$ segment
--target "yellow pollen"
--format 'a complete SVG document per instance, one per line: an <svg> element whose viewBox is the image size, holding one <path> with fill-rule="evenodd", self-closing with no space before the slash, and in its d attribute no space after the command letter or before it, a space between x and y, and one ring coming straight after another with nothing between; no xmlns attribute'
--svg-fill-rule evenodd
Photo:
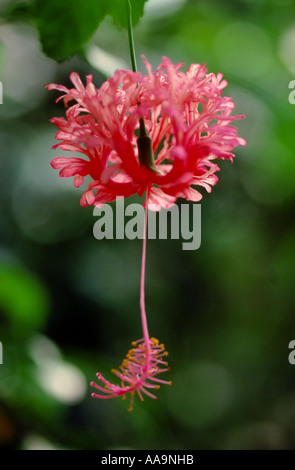
<svg viewBox="0 0 295 470"><path fill-rule="evenodd" d="M115 374L118 373L118 370L114 369L111 369L111 373Z"/></svg>
<svg viewBox="0 0 295 470"><path fill-rule="evenodd" d="M127 411L129 412L133 411L133 407L128 407Z"/></svg>
<svg viewBox="0 0 295 470"><path fill-rule="evenodd" d="M152 337L150 338L151 342L155 345L158 345L159 344L159 340L154 337Z"/></svg>
<svg viewBox="0 0 295 470"><path fill-rule="evenodd" d="M134 347L135 347L137 343L135 342L137 341L134 341L130 344Z"/></svg>

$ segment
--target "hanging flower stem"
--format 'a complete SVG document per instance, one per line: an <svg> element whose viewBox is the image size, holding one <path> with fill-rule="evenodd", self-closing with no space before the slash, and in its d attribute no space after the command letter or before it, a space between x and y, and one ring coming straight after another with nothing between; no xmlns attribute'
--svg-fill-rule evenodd
<svg viewBox="0 0 295 470"><path fill-rule="evenodd" d="M148 189L146 189L145 206L144 227L142 251L141 275L140 288L140 302L141 318L143 333L143 337L146 347L149 347L149 341L150 343L147 321L145 306L145 278L146 256L147 223L148 197ZM137 142L139 158L140 164L156 171L152 149L152 143L151 139L148 135L143 118L140 118L140 133ZM128 32L130 54L133 72L137 72L137 67L135 49L133 32L132 9L130 0L126 0L127 10Z"/></svg>
<svg viewBox="0 0 295 470"><path fill-rule="evenodd" d="M142 254L141 269L140 292L140 304L141 318L143 334L144 341L145 345L149 345L149 335L147 321L145 305L145 281L146 259L146 249L147 231L148 197L148 190L147 188L145 199L145 207L144 226L143 235Z"/></svg>
<svg viewBox="0 0 295 470"><path fill-rule="evenodd" d="M154 161L154 157L152 147L152 141L150 137L147 132L143 118L139 118L140 127L140 131L139 136L137 140L138 151L138 155L139 161L141 166L144 166L153 171L157 173ZM133 72L137 72L137 67L135 49L133 31L132 12L132 8L130 0L126 0L127 12L128 32L130 55L132 67Z"/></svg>
<svg viewBox="0 0 295 470"><path fill-rule="evenodd" d="M129 41L129 45L130 53L132 68L133 72L137 72L137 67L134 42L133 32L132 11L132 7L130 1L131 0L126 0L127 12L128 35Z"/></svg>
<svg viewBox="0 0 295 470"><path fill-rule="evenodd" d="M129 350L125 358L118 369L112 369L112 373L119 378L121 385L117 385L113 384L104 378L101 373L96 373L100 383L91 382L91 386L95 388L96 392L91 394L94 398L109 399L121 396L124 401L128 393L130 395L130 401L128 411L132 411L135 394L139 396L140 400L144 402L144 395L157 400L157 396L153 392L159 389L160 385L171 385L172 382L158 378L159 374L169 371L168 364L166 358L168 354L165 350L164 344L160 344L156 338L149 336L146 312L145 307L145 279L146 257L147 224L148 220L148 206L149 186L146 191L145 202L145 211L143 237L141 271L140 290L140 307L143 338L132 342L132 349Z"/></svg>

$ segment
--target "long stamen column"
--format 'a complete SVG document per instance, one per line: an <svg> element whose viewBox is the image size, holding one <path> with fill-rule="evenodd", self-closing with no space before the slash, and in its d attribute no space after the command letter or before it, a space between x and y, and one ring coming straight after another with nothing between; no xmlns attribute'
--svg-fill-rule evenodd
<svg viewBox="0 0 295 470"><path fill-rule="evenodd" d="M121 381L120 385L113 384L105 379L100 372L96 374L101 383L91 382L91 385L100 393L92 393L92 397L105 399L119 397L126 399L126 395L130 393L130 403L128 409L130 412L133 408L134 397L136 392L142 402L144 400L143 395L146 395L153 399L157 399L156 395L150 390L157 390L161 384L171 385L173 382L160 379L157 376L161 373L168 371L168 364L165 359L168 354L165 350L164 345L159 343L157 339L153 337L149 337L145 304L145 278L146 256L147 223L148 199L148 192L147 190L145 201L145 214L141 269L140 292L140 307L143 338L132 342L132 349L130 349L122 363L118 369L112 369L112 373L118 377Z"/></svg>

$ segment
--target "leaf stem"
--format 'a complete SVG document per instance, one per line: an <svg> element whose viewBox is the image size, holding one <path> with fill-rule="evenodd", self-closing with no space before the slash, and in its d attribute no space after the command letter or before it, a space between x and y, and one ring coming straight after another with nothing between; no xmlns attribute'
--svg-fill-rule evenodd
<svg viewBox="0 0 295 470"><path fill-rule="evenodd" d="M131 60L132 68L133 72L137 72L137 67L135 51L134 41L132 23L132 8L130 0L126 0L127 12L128 35L129 43L129 47Z"/></svg>

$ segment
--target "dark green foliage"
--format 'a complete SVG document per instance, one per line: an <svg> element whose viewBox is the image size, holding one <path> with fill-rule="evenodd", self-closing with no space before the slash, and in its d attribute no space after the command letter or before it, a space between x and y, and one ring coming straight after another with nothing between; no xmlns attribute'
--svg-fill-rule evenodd
<svg viewBox="0 0 295 470"><path fill-rule="evenodd" d="M53 59L60 61L65 59L80 51L83 46L91 37L106 14L106 2L94 0L62 0L52 0L44 2L43 0L37 0L36 3L34 13L44 52Z"/></svg>
<svg viewBox="0 0 295 470"><path fill-rule="evenodd" d="M108 12L112 18L115 24L120 27L127 27L126 0L110 0L108 7ZM143 15L144 11L144 5L148 0L130 0L132 11L133 26L134 24L135 26Z"/></svg>
<svg viewBox="0 0 295 470"><path fill-rule="evenodd" d="M0 11L0 15L7 21L24 20L35 23L39 32L41 42L44 53L56 61L62 61L81 51L85 45L93 35L106 15L111 16L115 24L120 28L127 28L127 2L124 0L74 0L29 0L27 1L11 1ZM133 25L137 24L142 16L144 11L144 5L147 0L130 0L132 8L132 13Z"/></svg>

